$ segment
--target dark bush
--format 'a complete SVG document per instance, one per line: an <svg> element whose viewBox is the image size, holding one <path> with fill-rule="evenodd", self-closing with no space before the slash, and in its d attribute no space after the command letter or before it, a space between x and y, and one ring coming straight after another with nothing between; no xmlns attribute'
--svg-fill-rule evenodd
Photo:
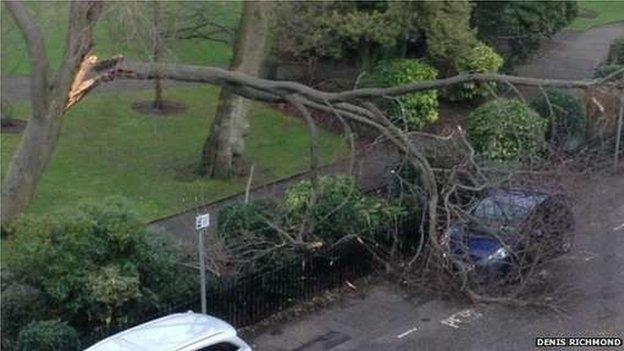
<svg viewBox="0 0 624 351"><path fill-rule="evenodd" d="M50 320L46 321L39 321L31 323L21 330L18 337L17 346L17 351L78 351L82 349L80 344L79 335L75 329L63 322L56 320Z"/></svg>
<svg viewBox="0 0 624 351"><path fill-rule="evenodd" d="M283 245L284 238L276 231L277 226L283 229L282 212L274 201L262 200L249 203L234 204L223 209L218 213L217 235L225 245L228 252L233 258L239 274L245 274L273 268L290 261L293 257L293 252Z"/></svg>
<svg viewBox="0 0 624 351"><path fill-rule="evenodd" d="M612 65L624 65L624 36L615 40L611 45L609 51L607 60L607 64Z"/></svg>
<svg viewBox="0 0 624 351"><path fill-rule="evenodd" d="M218 215L218 221L217 233L226 242L240 239L242 237L252 235L258 235L273 241L279 240L279 237L275 229L269 225L269 221L281 224L277 216L277 204L265 200L231 205L221 210Z"/></svg>
<svg viewBox="0 0 624 351"><path fill-rule="evenodd" d="M562 29L576 17L578 12L578 5L576 1L475 1L472 16L472 21L477 29L479 38L494 47L498 52L503 54L507 69L533 55L539 48L540 42L545 38L549 38Z"/></svg>
<svg viewBox="0 0 624 351"><path fill-rule="evenodd" d="M92 332L116 323L123 323L158 310L163 305L188 293L189 285L188 273L179 269L177 256L170 243L161 235L146 231L145 226L127 202L118 198L109 198L97 205L83 204L71 212L63 212L53 217L26 218L18 224L12 244L12 252L7 255L7 268L15 275L15 279L39 289L45 297L47 310L51 317L60 318L84 332Z"/></svg>
<svg viewBox="0 0 624 351"><path fill-rule="evenodd" d="M13 273L9 271L6 267L0 267L0 290L3 292L15 282L15 278Z"/></svg>
<svg viewBox="0 0 624 351"><path fill-rule="evenodd" d="M322 177L319 181L319 191L315 204L310 208L311 204L312 186L310 181L303 181L289 188L284 195L285 206L292 225L300 225L304 217L309 212L314 224L314 234L326 244L330 244L347 235L354 234L365 236L371 236L378 232L384 225L392 223L393 219L402 214L402 208L389 203L383 200L373 197L364 196L357 187L353 179L349 177L339 176L335 177Z"/></svg>
<svg viewBox="0 0 624 351"><path fill-rule="evenodd" d="M516 99L496 99L485 104L476 109L470 114L468 122L468 136L476 151L483 154L491 160L504 161L529 158L537 155L542 150L546 129L548 124L546 120L540 116L533 110Z"/></svg>
<svg viewBox="0 0 624 351"><path fill-rule="evenodd" d="M558 90L553 89L545 91L547 96L541 95L530 104L532 108L548 121L549 125L546 135L547 140L557 147L567 150L571 150L579 146L584 142L587 120L583 110L579 99L573 95L563 90Z"/></svg>
<svg viewBox="0 0 624 351"><path fill-rule="evenodd" d="M21 328L33 321L43 319L46 317L47 308L43 294L38 290L30 286L16 283L15 282L2 291L1 302L2 309L1 318L2 323L1 327L4 334L9 337L15 337Z"/></svg>
<svg viewBox="0 0 624 351"><path fill-rule="evenodd" d="M612 64L608 65L603 65L596 68L595 67L594 74L594 78L604 78L616 72L624 69L624 64L620 65L615 64ZM624 76L624 73L622 73L622 76Z"/></svg>

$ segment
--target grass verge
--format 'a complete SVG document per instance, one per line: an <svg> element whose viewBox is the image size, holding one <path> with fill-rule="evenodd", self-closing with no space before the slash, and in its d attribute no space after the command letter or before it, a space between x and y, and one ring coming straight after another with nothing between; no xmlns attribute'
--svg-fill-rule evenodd
<svg viewBox="0 0 624 351"><path fill-rule="evenodd" d="M150 57L150 26L152 6L151 2L120 3L107 3L102 15L95 28L93 53L99 57L106 58L116 54L122 54L129 60L149 61ZM42 30L51 68L55 70L61 61L65 44L70 2L56 1L25 1L25 6ZM231 45L220 42L195 38L182 40L169 40L165 41L164 61L201 65L210 65L222 67L228 66L232 55ZM30 70L24 39L7 10L3 8L0 25L2 44L1 56L2 62L1 69L2 75L21 75L28 74ZM180 6L204 6L203 12L208 12L208 18L221 25L236 29L242 8L240 1L215 1L213 2L162 2L164 26L168 24L171 28L178 28L188 24L170 24L174 21L182 21L173 15L180 12ZM140 22L132 24L138 18Z"/></svg>
<svg viewBox="0 0 624 351"><path fill-rule="evenodd" d="M579 16L566 28L569 29L579 31L584 31L596 27L615 22L624 21L624 1L579 1Z"/></svg>
<svg viewBox="0 0 624 351"><path fill-rule="evenodd" d="M158 116L142 115L131 108L132 102L151 99L152 91L138 91L121 94L103 93L89 95L66 115L62 133L48 168L39 183L36 196L25 213L44 214L72 206L82 200L97 200L109 195L122 195L133 201L146 221L175 213L194 206L199 202L211 202L244 190L246 178L226 181L205 179L196 174L204 141L208 134L218 100L218 88L206 87L174 88L166 89L166 98L187 105L186 112L171 116ZM246 158L257 165L254 183L267 182L305 170L309 165L309 138L306 126L302 121L286 116L263 104L256 103L252 109L250 120L251 126L246 141ZM324 163L346 156L346 146L340 136L320 130L320 153ZM12 154L18 145L20 134L1 134L1 174L4 178ZM15 117L26 119L30 107L24 102L15 105Z"/></svg>

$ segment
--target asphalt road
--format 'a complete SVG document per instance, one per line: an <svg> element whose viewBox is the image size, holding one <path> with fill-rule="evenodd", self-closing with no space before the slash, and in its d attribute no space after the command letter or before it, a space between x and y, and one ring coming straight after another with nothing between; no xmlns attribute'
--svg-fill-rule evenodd
<svg viewBox="0 0 624 351"><path fill-rule="evenodd" d="M516 68L516 74L528 77L566 79L584 79L592 77L594 68L600 65L607 56L610 42L624 35L624 22L618 22L579 32L565 30L556 34L553 38L544 40L541 44L539 54L534 57L527 63Z"/></svg>
<svg viewBox="0 0 624 351"><path fill-rule="evenodd" d="M252 340L257 350L297 350L301 351L324 350L525 350L535 348L535 336L624 336L624 173L592 179L575 180L574 208L577 221L576 242L573 250L548 267L546 276L563 286L573 286L567 316L544 311L493 305L467 305L435 298L408 295L390 285L376 286L361 296L352 296L335 306L270 329Z"/></svg>

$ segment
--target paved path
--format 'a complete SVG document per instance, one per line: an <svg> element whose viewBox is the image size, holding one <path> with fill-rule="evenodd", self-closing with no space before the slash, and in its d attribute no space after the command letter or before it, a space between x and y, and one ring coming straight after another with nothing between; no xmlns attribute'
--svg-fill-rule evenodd
<svg viewBox="0 0 624 351"><path fill-rule="evenodd" d="M578 223L576 245L572 252L550 266L550 278L561 284L573 284L576 290L569 316L564 317L542 312L510 308L497 305L464 305L442 300L410 296L387 285L378 286L367 292L364 297L350 297L339 305L275 327L251 340L257 350L296 350L300 351L331 350L525 350L534 348L535 336L592 336L601 335L624 337L624 227L614 230L624 223L624 173L604 179L578 181L575 210Z"/></svg>
<svg viewBox="0 0 624 351"><path fill-rule="evenodd" d="M372 144L360 151L356 157L351 174L355 177L359 187L365 191L373 191L385 185L390 178L389 167L398 162L399 156L394 149L386 141ZM223 208L235 203L243 203L245 194L238 194L222 200L208 204L152 222L149 226L151 230L169 234L180 243L190 247L195 247L197 238L195 226L195 216L200 213L212 213L214 219L210 230L216 229L216 214ZM249 195L252 200L281 197L286 189L295 183L309 178L309 172L303 172L292 176L253 188ZM321 175L339 174L349 174L351 169L350 160L346 159L318 168Z"/></svg>
<svg viewBox="0 0 624 351"><path fill-rule="evenodd" d="M607 56L610 43L617 38L624 37L624 21L594 28L582 32L562 31L549 40L544 41L541 47L539 55L526 64L516 68L516 74L523 76L540 78L567 79L578 79L591 78L594 70Z"/></svg>
<svg viewBox="0 0 624 351"><path fill-rule="evenodd" d="M1 83L2 89L2 97L13 103L28 100L30 96L29 80L29 76L13 76L9 77L2 77ZM126 79L116 79L110 82L104 82L88 94L114 93L123 90L146 90L155 88L153 81ZM198 83L192 83L168 80L164 80L164 87L187 87L198 86Z"/></svg>

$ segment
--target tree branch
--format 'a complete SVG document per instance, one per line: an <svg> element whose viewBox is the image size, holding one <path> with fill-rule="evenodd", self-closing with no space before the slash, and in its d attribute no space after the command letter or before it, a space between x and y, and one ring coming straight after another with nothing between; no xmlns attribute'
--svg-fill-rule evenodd
<svg viewBox="0 0 624 351"><path fill-rule="evenodd" d="M339 92L328 92L320 91L300 83L289 81L276 81L258 78L241 73L214 67L205 67L188 65L162 64L161 71L170 79L181 81L205 83L228 87L236 93L252 99L266 99L266 94L277 95L282 102L286 102L284 98L287 95L296 94L320 104L350 101L356 99L362 99L387 96L399 96L419 91L440 88L471 81L480 82L486 82L490 81L516 85L588 89L600 84L617 86L624 84L624 82L612 82L601 79L585 80L569 80L530 78L491 73L477 73L461 75L442 79L419 82L401 86L386 88L369 88L348 90ZM136 79L152 79L156 77L156 70L153 64L143 64L139 66L131 66L123 67L120 75L127 78Z"/></svg>
<svg viewBox="0 0 624 351"><path fill-rule="evenodd" d="M31 103L33 111L31 115L35 118L44 118L46 108L48 100L48 85L49 65L42 33L36 22L32 20L24 6L18 1L10 0L6 0L5 4L10 13L23 35L28 49L31 69L30 80L30 87Z"/></svg>
<svg viewBox="0 0 624 351"><path fill-rule="evenodd" d="M98 1L77 1L71 3L70 14L70 19L67 36L65 54L53 83L53 88L58 90L58 93L66 96L69 101L71 88L76 82L76 76L79 74L85 59L89 54L93 45L92 40L92 30L100 15L104 4ZM68 102L67 100L64 105L67 106ZM121 60L120 55L117 59Z"/></svg>

